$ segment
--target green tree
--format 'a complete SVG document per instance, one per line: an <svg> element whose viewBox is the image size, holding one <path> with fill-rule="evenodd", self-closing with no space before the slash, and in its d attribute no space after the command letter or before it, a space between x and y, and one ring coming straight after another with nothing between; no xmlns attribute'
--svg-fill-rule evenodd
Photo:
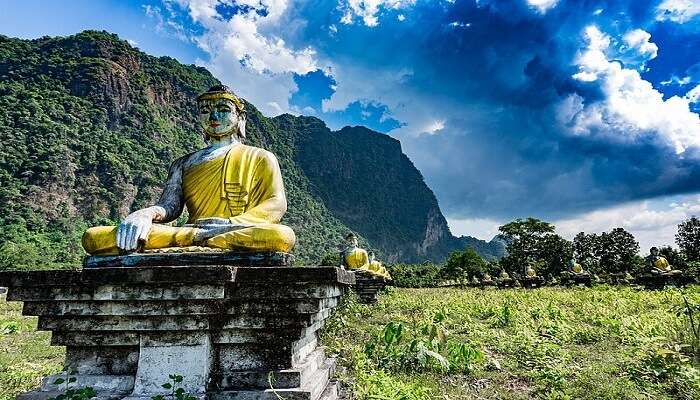
<svg viewBox="0 0 700 400"><path fill-rule="evenodd" d="M700 261L700 219L694 216L691 217L678 225L678 231L675 237L676 244L680 247L680 251L688 262L693 262Z"/></svg>
<svg viewBox="0 0 700 400"><path fill-rule="evenodd" d="M622 228L615 228L609 232L604 232L599 236L597 254L599 255L600 267L603 272L614 273L620 273L629 270L635 270L635 258L640 250L639 245L634 236Z"/></svg>
<svg viewBox="0 0 700 400"><path fill-rule="evenodd" d="M486 271L487 264L486 263L477 252L470 248L468 248L462 251L454 251L449 255L441 272L441 278L449 280L465 281L473 276L478 276L482 274Z"/></svg>
<svg viewBox="0 0 700 400"><path fill-rule="evenodd" d="M596 273L600 272L599 255L599 237L596 233L591 234L587 234L584 232L580 232L573 238L573 254L575 259L584 266L585 269Z"/></svg>
<svg viewBox="0 0 700 400"><path fill-rule="evenodd" d="M528 218L524 220L518 219L500 227L499 230L506 239L508 255L501 260L502 267L507 270L522 274L527 265L536 264L540 266L538 273L543 274L558 274L564 269L573 252L571 243L554 233L555 228L553 224L533 218Z"/></svg>

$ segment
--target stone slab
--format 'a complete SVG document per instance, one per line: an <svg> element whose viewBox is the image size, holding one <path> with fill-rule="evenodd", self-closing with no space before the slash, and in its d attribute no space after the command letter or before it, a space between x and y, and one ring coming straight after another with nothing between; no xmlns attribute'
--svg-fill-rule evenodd
<svg viewBox="0 0 700 400"><path fill-rule="evenodd" d="M74 287L63 286L55 287L11 287L7 297L7 301L66 301L113 300L117 301L134 300L180 300L203 299L220 299L225 297L225 288L223 284L216 285L212 284L173 284L161 285L157 284L148 286L140 285L123 286L117 285L102 285L95 287L84 286Z"/></svg>
<svg viewBox="0 0 700 400"><path fill-rule="evenodd" d="M108 268L73 270L17 271L8 271L0 273L0 285L5 285L9 287L44 287L118 285L131 284L174 283L186 282L190 284L207 283L216 283L233 281L235 277L236 267L226 266L178 266L158 267L147 266L130 268L126 274L124 268Z"/></svg>
<svg viewBox="0 0 700 400"><path fill-rule="evenodd" d="M151 346L146 341L141 344L137 371L132 396L148 396L160 394L168 394L170 390L163 388L163 384L169 382L169 375L174 374L183 376L185 380L178 386L193 394L202 394L206 392L211 370L212 347L208 336L203 336L201 342L195 345L183 345Z"/></svg>
<svg viewBox="0 0 700 400"><path fill-rule="evenodd" d="M222 266L163 266L159 267L147 266L132 267L127 270L119 267L109 268L92 268L80 270L11 271L0 272L0 285L12 288L45 287L69 287L111 285L115 286L132 284L137 285L176 283L196 284L207 283L235 282L241 284L255 284L253 283L280 285L286 284L323 283L335 283L350 285L355 284L355 277L353 273L337 267L278 267L277 268Z"/></svg>
<svg viewBox="0 0 700 400"><path fill-rule="evenodd" d="M288 369L275 371L254 371L228 372L222 377L218 379L219 387L224 390L237 389L266 389L271 386L277 388L294 388L302 386L308 386L308 382L315 371L322 367L326 360L323 349L318 348L306 358L305 362L292 369Z"/></svg>
<svg viewBox="0 0 700 400"><path fill-rule="evenodd" d="M51 375L42 379L41 391L48 392L56 392L65 391L68 384L70 388L92 387L97 392L109 392L115 395L119 394L126 395L132 392L134 385L134 377L129 375L94 375L74 374L70 375L64 372L57 374ZM55 383L59 378L64 381L60 385ZM70 379L75 379L73 383L68 383Z"/></svg>
<svg viewBox="0 0 700 400"><path fill-rule="evenodd" d="M84 259L84 267L89 268L151 266L177 266L200 265L230 265L246 267L266 267L289 266L293 264L294 256L288 253L280 252L213 252L152 253L138 253L114 256L89 256Z"/></svg>

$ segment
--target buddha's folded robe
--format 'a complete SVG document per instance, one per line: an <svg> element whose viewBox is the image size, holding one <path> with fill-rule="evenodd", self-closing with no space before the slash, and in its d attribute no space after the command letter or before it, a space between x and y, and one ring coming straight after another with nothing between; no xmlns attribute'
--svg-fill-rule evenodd
<svg viewBox="0 0 700 400"><path fill-rule="evenodd" d="M287 208L286 198L280 168L274 155L263 149L239 144L232 147L225 156L203 162L186 169L182 176L183 195L189 214L188 226L178 227L154 224L144 245L145 250L169 247L182 247L194 245L203 245L215 248L250 251L291 251L296 239L293 230L279 223ZM83 237L83 246L89 254L117 254L119 250L116 244L117 226L102 226L88 229ZM196 243L197 235L201 230L196 221L207 218L225 218L232 224L232 230L207 239L202 243Z"/></svg>

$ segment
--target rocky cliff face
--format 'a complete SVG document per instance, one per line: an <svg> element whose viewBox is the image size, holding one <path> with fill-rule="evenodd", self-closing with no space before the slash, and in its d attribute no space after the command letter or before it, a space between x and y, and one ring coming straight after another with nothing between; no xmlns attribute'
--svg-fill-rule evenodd
<svg viewBox="0 0 700 400"><path fill-rule="evenodd" d="M88 31L65 38L43 38L31 41L0 37L0 225L21 227L33 232L63 232L70 227L117 221L130 212L156 201L170 161L204 145L195 117L194 97L218 81L204 68L183 65L172 59L147 56L109 33ZM248 143L272 150L280 160L289 199L289 211L284 221L298 233L297 259L302 262L316 262L335 247L347 230L358 232L368 246L390 261L441 260L451 250L474 244L486 257L499 255L485 242L471 238L459 239L451 235L433 194L395 139L362 127L348 127L333 133L319 119L286 115L267 119L249 104Z"/></svg>

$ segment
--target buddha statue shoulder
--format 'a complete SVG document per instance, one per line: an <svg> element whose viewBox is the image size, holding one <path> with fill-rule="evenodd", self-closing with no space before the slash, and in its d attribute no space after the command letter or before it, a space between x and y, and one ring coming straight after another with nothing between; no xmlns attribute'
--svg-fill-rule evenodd
<svg viewBox="0 0 700 400"><path fill-rule="evenodd" d="M244 145L246 118L244 103L227 86L217 85L197 97L199 120L207 140L207 147L176 160L171 166L161 197L155 205L131 213L117 226L101 226L88 229L83 236L82 243L87 252L94 255L113 255L161 248L197 246L236 251L291 251L296 240L293 230L279 223L288 208L281 171L276 157L270 152L260 148ZM186 205L189 215L187 223L180 227L165 225L179 217Z"/></svg>

